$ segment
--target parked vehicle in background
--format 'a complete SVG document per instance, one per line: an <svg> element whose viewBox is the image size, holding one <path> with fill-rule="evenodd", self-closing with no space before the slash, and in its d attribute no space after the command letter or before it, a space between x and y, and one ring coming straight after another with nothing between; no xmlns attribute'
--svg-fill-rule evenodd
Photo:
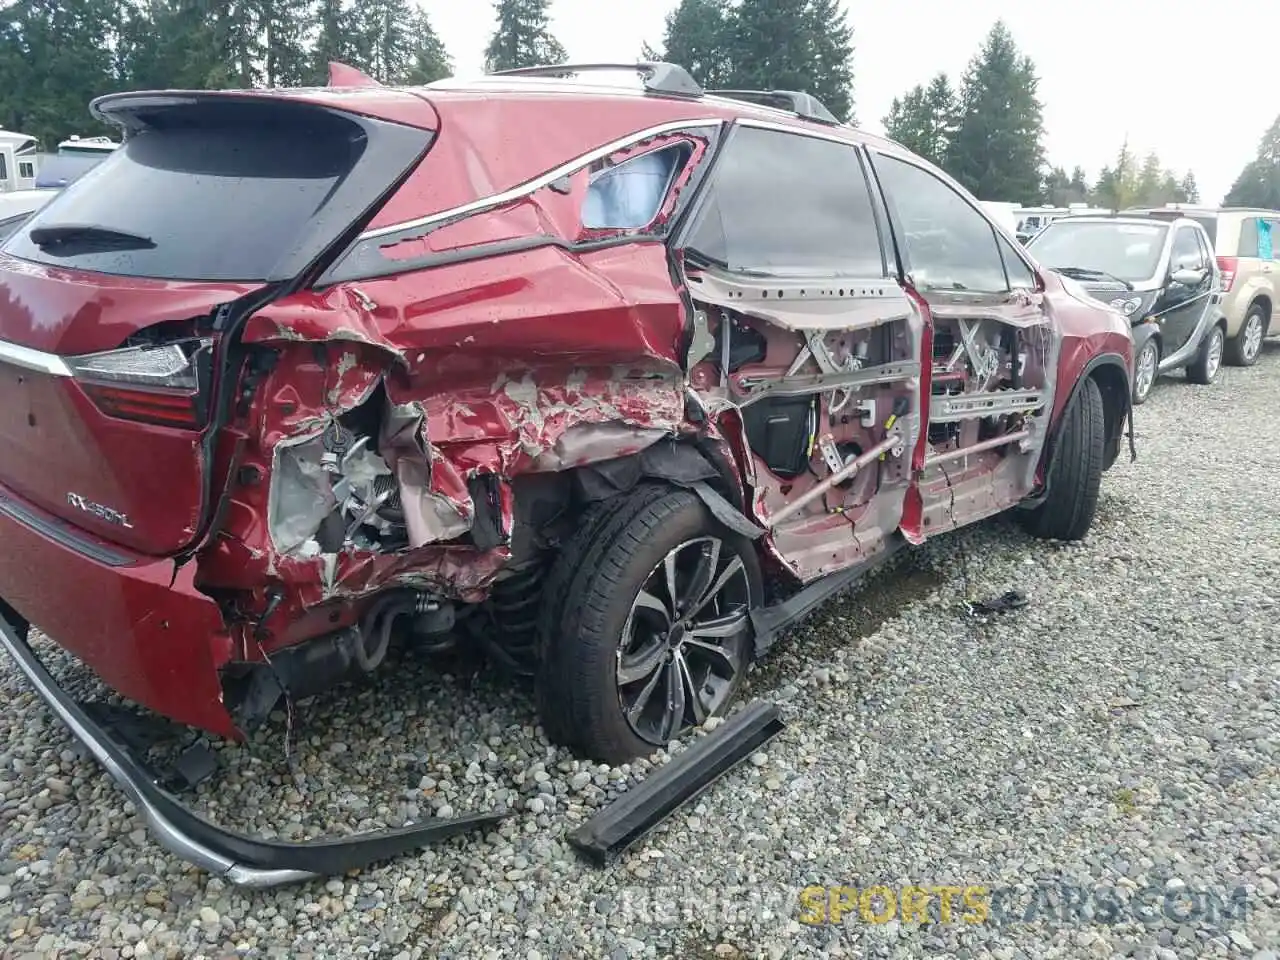
<svg viewBox="0 0 1280 960"><path fill-rule="evenodd" d="M995 201L981 201L982 206L995 223L1001 227L1005 232L1011 235L1016 235L1018 226L1018 214L1019 205L1015 203Z"/></svg>
<svg viewBox="0 0 1280 960"><path fill-rule="evenodd" d="M18 132L0 129L0 194L33 189L36 174L38 142L35 137Z"/></svg>
<svg viewBox="0 0 1280 960"><path fill-rule="evenodd" d="M1140 216L1168 221L1181 217L1193 219L1207 231L1222 276L1223 300L1221 308L1226 320L1226 363L1248 367L1258 361L1264 338L1280 332L1280 326L1272 323L1280 302L1280 211L1253 208L1211 207L1172 204L1165 207L1125 211L1125 216Z"/></svg>
<svg viewBox="0 0 1280 960"><path fill-rule="evenodd" d="M1020 242L1025 243L1051 223L1064 217L1087 215L1107 215L1113 211L1102 208L1091 207L1084 202L1070 204L1065 207L1023 207L1016 210L1015 215L1017 219L1016 235Z"/></svg>
<svg viewBox="0 0 1280 960"><path fill-rule="evenodd" d="M729 706L751 662L795 619L897 550L1009 509L1038 537L1082 539L1094 518L1102 472L1117 459L1127 415L1133 341L1124 318L1033 263L953 179L895 144L841 125L807 94L702 91L678 66L629 67L622 87L519 73L398 90L360 79L341 89L112 94L94 102L95 113L132 131L120 150L19 228L0 249L0 588L12 624L37 624L126 696L180 721L237 739L288 691L299 697L379 666L395 638L434 645L458 635L535 674L542 725L553 740L612 763L648 753ZM70 600L87 592L111 600L90 610ZM600 70L557 65L549 75Z"/></svg>
<svg viewBox="0 0 1280 960"><path fill-rule="evenodd" d="M35 182L36 188L51 189L61 189L78 179L96 166L120 145L106 137L86 137L73 136L59 144L56 154L43 158L39 166Z"/></svg>
<svg viewBox="0 0 1280 960"><path fill-rule="evenodd" d="M1144 402L1158 376L1183 366L1191 383L1211 384L1221 368L1227 324L1220 311L1221 279L1208 234L1199 222L1184 217L1154 222L1150 218L1118 216L1070 217L1054 221L1027 244L1027 251L1042 265L1078 282L1089 295L1106 303L1129 318L1133 331L1135 358L1131 397L1136 405Z"/></svg>
<svg viewBox="0 0 1280 960"><path fill-rule="evenodd" d="M34 174L29 180L32 188L0 192L0 219L31 213L43 206L57 193L95 167L119 145L105 137L78 138L72 137L60 144L57 154L42 156L38 163L31 161Z"/></svg>
<svg viewBox="0 0 1280 960"><path fill-rule="evenodd" d="M1067 216L1069 211L1064 207L1021 207L1014 212L1017 218L1016 235L1017 239L1024 244L1057 218Z"/></svg>

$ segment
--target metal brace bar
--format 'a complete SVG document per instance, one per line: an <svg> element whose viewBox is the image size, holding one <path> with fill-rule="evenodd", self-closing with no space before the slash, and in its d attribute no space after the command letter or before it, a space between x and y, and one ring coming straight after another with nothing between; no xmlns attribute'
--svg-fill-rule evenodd
<svg viewBox="0 0 1280 960"><path fill-rule="evenodd" d="M920 363L913 361L904 361L871 366L847 373L788 376L773 380L760 377L743 378L739 382L741 386L749 391L746 397L738 402L739 407L744 407L768 396L797 396L837 389L853 390L863 387L906 380L919 375Z"/></svg>
<svg viewBox="0 0 1280 960"><path fill-rule="evenodd" d="M805 344L787 371L787 376L794 376L811 357L824 375L836 375L852 371L838 367L825 344L825 333L809 333ZM852 390L835 388L830 391L832 396L828 411L835 413L844 408L851 399ZM853 369L857 370L860 364L855 362Z"/></svg>
<svg viewBox="0 0 1280 960"><path fill-rule="evenodd" d="M996 393L968 393L951 397L936 397L929 415L930 423L955 422L978 417L985 417L1033 411L1044 404L1044 393L1039 390L1007 390Z"/></svg>

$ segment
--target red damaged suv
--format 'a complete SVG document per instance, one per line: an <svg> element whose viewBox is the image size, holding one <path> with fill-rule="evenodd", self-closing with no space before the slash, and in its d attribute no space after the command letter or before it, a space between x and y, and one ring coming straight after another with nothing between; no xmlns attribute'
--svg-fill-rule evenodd
<svg viewBox="0 0 1280 960"><path fill-rule="evenodd" d="M747 669L787 624L900 548L1013 508L1037 536L1080 539L1093 521L1101 474L1117 458L1128 413L1132 344L1126 320L1035 261L951 179L897 145L840 125L806 94L702 91L678 66L644 63L614 77L564 66L407 89L384 88L341 66L327 89L120 93L97 99L92 111L125 132L122 148L14 231L0 250L0 584L9 653L33 664L24 633L34 624L126 698L188 726L239 739L282 698L307 696L382 663L391 643L482 642L497 661L535 675L541 724L553 740L612 763L647 753L728 706ZM48 699L56 693L43 673L23 667Z"/></svg>

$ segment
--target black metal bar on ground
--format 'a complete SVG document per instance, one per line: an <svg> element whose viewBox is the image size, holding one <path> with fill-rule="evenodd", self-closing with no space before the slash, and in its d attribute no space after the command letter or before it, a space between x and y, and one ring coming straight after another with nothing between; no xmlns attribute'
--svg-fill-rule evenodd
<svg viewBox="0 0 1280 960"><path fill-rule="evenodd" d="M0 617L0 642L42 697L92 753L142 813L159 844L182 859L244 887L264 888L343 873L376 861L389 859L467 831L482 829L504 819L500 814L488 813L345 837L295 843L258 839L217 826L183 805L173 794L157 785L141 764L59 687L35 654L24 635Z"/></svg>
<svg viewBox="0 0 1280 960"><path fill-rule="evenodd" d="M694 744L602 810L566 838L571 845L596 865L605 865L685 804L700 794L731 769L780 733L784 727L777 704L756 701Z"/></svg>

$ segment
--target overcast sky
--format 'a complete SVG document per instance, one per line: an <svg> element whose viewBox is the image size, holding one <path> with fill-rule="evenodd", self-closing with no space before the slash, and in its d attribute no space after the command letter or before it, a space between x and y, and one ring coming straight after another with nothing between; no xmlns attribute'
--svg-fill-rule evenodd
<svg viewBox="0 0 1280 960"><path fill-rule="evenodd" d="M1038 69L1050 163L1068 168L1083 165L1091 179L1115 156L1126 135L1136 152L1154 151L1179 174L1194 170L1204 202L1217 203L1255 151L1260 138L1280 110L1280 3L1272 0L1042 0L844 0L855 35L855 94L858 125L878 133L893 98L942 69L958 78L995 19L1004 18L1021 49L1033 58ZM664 17L675 0L552 0L553 29L574 61L635 61L643 41L660 44ZM494 21L488 0L420 0L447 46L459 75L479 73Z"/></svg>

